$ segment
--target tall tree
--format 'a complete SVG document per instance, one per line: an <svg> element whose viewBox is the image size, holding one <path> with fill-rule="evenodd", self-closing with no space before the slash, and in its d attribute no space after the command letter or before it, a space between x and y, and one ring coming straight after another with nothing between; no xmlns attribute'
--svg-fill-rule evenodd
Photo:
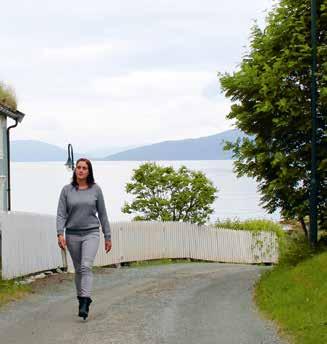
<svg viewBox="0 0 327 344"><path fill-rule="evenodd" d="M310 170L311 166L311 114L310 110L311 98L311 39L310 35L311 15L311 0L281 0L267 16L265 29L261 30L258 26L253 26L249 52L243 59L238 70L231 74L220 74L220 81L223 91L234 103L227 118L235 120L236 126L251 137L227 145L227 149L233 149L235 160L235 170L239 176L247 175L256 179L262 196L261 200L264 207L270 212L280 209L283 217L297 219L301 222L303 229L307 233L304 219L309 213ZM327 226L327 114L327 0L318 0L318 129L317 137L318 153L318 219L321 230Z"/></svg>
<svg viewBox="0 0 327 344"><path fill-rule="evenodd" d="M215 194L217 190L213 184L202 172L189 170L184 166L180 167L177 171L172 167L163 167L153 163L145 163L135 170L130 183L127 183L126 188L127 193L130 193L136 197L132 203L126 203L122 209L124 213L135 214L134 220L180 221L203 224L207 221L214 210L211 206L216 198Z"/></svg>

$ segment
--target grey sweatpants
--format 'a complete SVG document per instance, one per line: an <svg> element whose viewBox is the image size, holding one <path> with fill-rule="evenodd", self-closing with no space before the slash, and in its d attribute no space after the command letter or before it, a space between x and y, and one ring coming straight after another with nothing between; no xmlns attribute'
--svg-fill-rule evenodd
<svg viewBox="0 0 327 344"><path fill-rule="evenodd" d="M100 233L98 232L92 232L87 234L66 234L66 239L67 247L72 259L75 270L75 284L76 288L77 296L90 297L91 295L92 284L93 280L92 267L99 245Z"/></svg>

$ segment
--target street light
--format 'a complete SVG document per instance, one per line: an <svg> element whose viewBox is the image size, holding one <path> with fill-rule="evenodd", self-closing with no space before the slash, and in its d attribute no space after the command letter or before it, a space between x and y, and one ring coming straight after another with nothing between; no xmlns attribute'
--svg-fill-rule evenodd
<svg viewBox="0 0 327 344"><path fill-rule="evenodd" d="M317 70L317 0L311 0L311 48L312 55L311 78L311 106L312 128L311 156L311 171L310 194L310 242L312 246L316 246L317 242L317 173L317 150L316 143L317 121L317 82L316 78Z"/></svg>
<svg viewBox="0 0 327 344"><path fill-rule="evenodd" d="M68 144L68 158L66 163L65 164L66 168L70 171L71 169L73 172L74 168L74 161L73 148L71 144Z"/></svg>

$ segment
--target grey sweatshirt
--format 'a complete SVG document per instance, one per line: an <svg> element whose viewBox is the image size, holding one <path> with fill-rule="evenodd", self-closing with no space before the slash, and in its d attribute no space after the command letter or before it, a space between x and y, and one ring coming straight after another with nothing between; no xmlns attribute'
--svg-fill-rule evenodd
<svg viewBox="0 0 327 344"><path fill-rule="evenodd" d="M57 230L57 234L63 234L66 228L66 233L74 233L89 232L99 230L100 223L101 225L105 240L111 240L111 231L107 215L103 196L101 188L96 183L87 189L81 190L76 190L74 186L70 184L64 186L60 194L57 211L56 224Z"/></svg>

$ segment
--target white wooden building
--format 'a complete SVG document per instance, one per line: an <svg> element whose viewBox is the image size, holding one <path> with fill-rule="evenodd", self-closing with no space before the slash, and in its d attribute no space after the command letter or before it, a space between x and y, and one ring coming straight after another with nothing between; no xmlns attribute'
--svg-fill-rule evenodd
<svg viewBox="0 0 327 344"><path fill-rule="evenodd" d="M10 158L10 130L18 125L18 123L22 121L25 115L21 112L17 110L13 110L4 105L0 103L0 211L6 211L10 210L10 164L9 166ZM15 124L11 126L7 127L8 118L14 119ZM0 227L0 258L2 254L2 249L1 240L2 236L1 229Z"/></svg>

